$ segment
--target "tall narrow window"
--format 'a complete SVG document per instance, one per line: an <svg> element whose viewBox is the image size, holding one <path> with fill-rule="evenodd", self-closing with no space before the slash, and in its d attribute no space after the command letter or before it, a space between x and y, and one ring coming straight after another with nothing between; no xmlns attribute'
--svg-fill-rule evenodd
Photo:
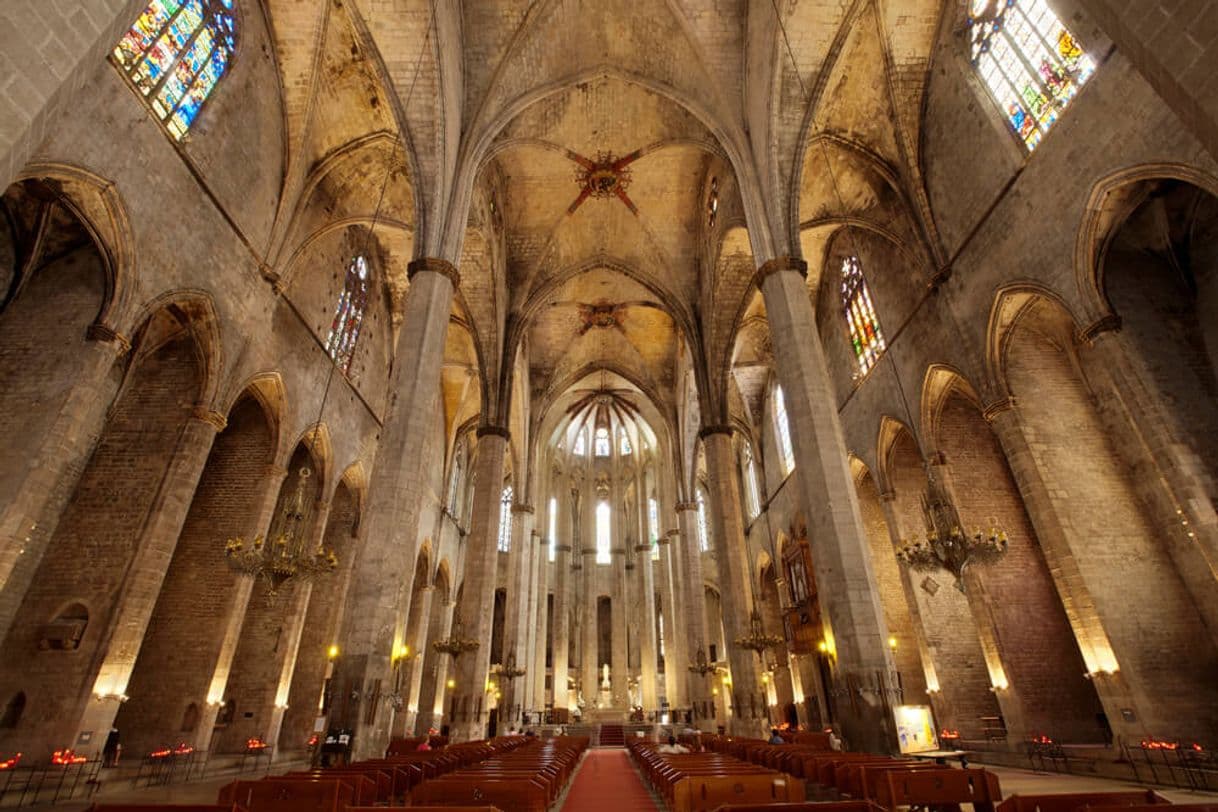
<svg viewBox="0 0 1218 812"><path fill-rule="evenodd" d="M745 442L742 453L742 470L745 487L747 507L750 521L756 518L760 512L760 494L757 468L753 456L753 451L751 443Z"/></svg>
<svg viewBox="0 0 1218 812"><path fill-rule="evenodd" d="M572 453L577 456L582 456L586 455L586 438L584 430L580 430L575 439Z"/></svg>
<svg viewBox="0 0 1218 812"><path fill-rule="evenodd" d="M633 449L628 434L624 428L619 428L619 455L624 456L632 454Z"/></svg>
<svg viewBox="0 0 1218 812"><path fill-rule="evenodd" d="M610 442L608 429L602 426L596 429L594 440L594 452L596 457L608 457L610 454Z"/></svg>
<svg viewBox="0 0 1218 812"><path fill-rule="evenodd" d="M608 501L600 501L597 505L595 514L596 528L596 564L609 564L611 560L611 509Z"/></svg>
<svg viewBox="0 0 1218 812"><path fill-rule="evenodd" d="M655 497L648 498L648 524L651 550L650 550L652 561L660 559L658 542L659 534L658 502Z"/></svg>
<svg viewBox="0 0 1218 812"><path fill-rule="evenodd" d="M778 444L778 448L782 464L784 475L790 473L794 467L794 458L784 394L780 386L776 386L774 392L774 418Z"/></svg>
<svg viewBox="0 0 1218 812"><path fill-rule="evenodd" d="M355 256L348 265L343 289L338 299L326 346L328 354L343 373L348 371L354 354L368 301L368 281L369 271L366 259L361 256Z"/></svg>
<svg viewBox="0 0 1218 812"><path fill-rule="evenodd" d="M858 257L851 256L844 259L841 270L841 298L844 314L849 327L851 343L861 374L866 374L874 365L886 346Z"/></svg>
<svg viewBox="0 0 1218 812"><path fill-rule="evenodd" d="M557 536L557 498L551 497L548 504L548 560L553 563L556 558Z"/></svg>
<svg viewBox="0 0 1218 812"><path fill-rule="evenodd" d="M972 61L996 102L1001 106L1010 125L1031 151L1094 72L1096 66L1044 0L970 0L969 27Z"/></svg>
<svg viewBox="0 0 1218 812"><path fill-rule="evenodd" d="M225 72L235 50L235 29L232 0L151 0L129 31L122 37L112 52L112 58L135 88L149 103L153 111L175 139L180 139L186 134L201 108Z"/></svg>
<svg viewBox="0 0 1218 812"><path fill-rule="evenodd" d="M463 475L465 448L464 439L458 443L454 452L447 499L447 506L450 514L455 518L459 519L459 496L461 480Z"/></svg>
<svg viewBox="0 0 1218 812"><path fill-rule="evenodd" d="M503 491L501 499L500 518L497 547L499 552L510 552L512 530L511 525L512 516L511 512L513 491L511 486L506 486Z"/></svg>
<svg viewBox="0 0 1218 812"><path fill-rule="evenodd" d="M699 547L702 552L709 552L709 538L704 491L700 487L696 491L697 519L697 529L698 533Z"/></svg>

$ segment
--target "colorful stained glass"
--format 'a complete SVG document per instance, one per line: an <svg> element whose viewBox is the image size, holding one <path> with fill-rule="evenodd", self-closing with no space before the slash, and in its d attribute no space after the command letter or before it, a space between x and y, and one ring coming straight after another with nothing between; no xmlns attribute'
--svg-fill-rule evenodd
<svg viewBox="0 0 1218 812"><path fill-rule="evenodd" d="M624 428L619 428L619 455L624 456L632 454L632 446L628 436Z"/></svg>
<svg viewBox="0 0 1218 812"><path fill-rule="evenodd" d="M849 327L851 344L862 374L866 374L874 365L886 346L862 271L861 264L857 257L851 256L842 261L841 299L845 317Z"/></svg>
<svg viewBox="0 0 1218 812"><path fill-rule="evenodd" d="M149 98L151 108L175 138L180 139L186 134L202 106L223 75L235 50L235 29L232 0L150 0L148 6L115 47L112 57L139 92Z"/></svg>
<svg viewBox="0 0 1218 812"><path fill-rule="evenodd" d="M596 429L594 440L594 454L598 457L608 457L610 454L610 443L608 429L602 426Z"/></svg>
<svg viewBox="0 0 1218 812"><path fill-rule="evenodd" d="M1010 124L1029 150L1034 149L1065 108L1095 71L1096 65L1043 0L971 0L969 19L972 60L988 89L1006 114Z"/></svg>
<svg viewBox="0 0 1218 812"><path fill-rule="evenodd" d="M326 345L328 354L343 372L348 372L358 340L368 301L369 279L369 268L364 256L355 256L348 265L343 290L339 296Z"/></svg>

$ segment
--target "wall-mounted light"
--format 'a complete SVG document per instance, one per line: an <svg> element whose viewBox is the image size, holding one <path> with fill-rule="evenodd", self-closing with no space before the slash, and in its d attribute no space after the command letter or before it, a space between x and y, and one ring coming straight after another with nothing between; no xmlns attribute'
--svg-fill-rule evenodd
<svg viewBox="0 0 1218 812"><path fill-rule="evenodd" d="M447 688L451 689L455 688L455 680L451 678L447 680L446 685Z"/></svg>
<svg viewBox="0 0 1218 812"><path fill-rule="evenodd" d="M328 659L332 661L338 658L340 652L339 647L335 644L333 644L328 647L327 654Z"/></svg>
<svg viewBox="0 0 1218 812"><path fill-rule="evenodd" d="M891 636L887 639L888 647L892 650L896 650L898 645L897 637Z"/></svg>

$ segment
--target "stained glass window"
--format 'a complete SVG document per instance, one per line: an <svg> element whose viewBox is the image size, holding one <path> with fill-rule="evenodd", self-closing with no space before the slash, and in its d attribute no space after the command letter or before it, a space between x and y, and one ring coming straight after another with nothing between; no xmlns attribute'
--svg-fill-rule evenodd
<svg viewBox="0 0 1218 812"><path fill-rule="evenodd" d="M619 455L624 456L632 454L633 449L627 433L624 428L619 428Z"/></svg>
<svg viewBox="0 0 1218 812"><path fill-rule="evenodd" d="M351 261L347 269L343 290L338 299L326 344L327 352L342 371L348 372L354 354L368 301L369 267L364 257L356 256Z"/></svg>
<svg viewBox="0 0 1218 812"><path fill-rule="evenodd" d="M548 538L549 542L548 547L548 560L553 563L556 557L557 537L557 498L551 497L548 504Z"/></svg>
<svg viewBox="0 0 1218 812"><path fill-rule="evenodd" d="M158 117L177 140L186 134L201 108L227 69L235 50L235 27L232 0L150 0L144 11L115 47L111 55L130 82L147 100Z"/></svg>
<svg viewBox="0 0 1218 812"><path fill-rule="evenodd" d="M658 503L655 497L648 498L648 524L651 550L650 552L652 561L659 560L658 529L659 525L658 512Z"/></svg>
<svg viewBox="0 0 1218 812"><path fill-rule="evenodd" d="M610 525L611 515L611 509L608 501L600 501L597 505L595 513L596 529L596 564L609 564L611 560L611 529Z"/></svg>
<svg viewBox="0 0 1218 812"><path fill-rule="evenodd" d="M972 61L996 101L1002 108L1009 123L1030 150L1034 149L1065 108L1095 71L1096 66L1044 0L970 0L968 25L970 33Z"/></svg>
<svg viewBox="0 0 1218 812"><path fill-rule="evenodd" d="M751 443L746 442L743 447L742 458L742 464L747 506L750 521L758 516L760 512L760 494L757 469L753 456L753 451Z"/></svg>
<svg viewBox="0 0 1218 812"><path fill-rule="evenodd" d="M844 314L849 327L851 343L860 369L860 374L866 374L874 365L886 346L858 258L850 255L843 260L841 271L841 299Z"/></svg>
<svg viewBox="0 0 1218 812"><path fill-rule="evenodd" d="M586 447L585 432L581 429L576 438L573 447L573 455L582 456L586 455Z"/></svg>
<svg viewBox="0 0 1218 812"><path fill-rule="evenodd" d="M604 427L596 428L594 443L594 452L596 457L606 457L610 455L610 442L608 429Z"/></svg>
<svg viewBox="0 0 1218 812"><path fill-rule="evenodd" d="M502 492L500 511L500 523L498 534L497 548L499 552L509 552L510 548L512 531L511 524L512 488L509 484Z"/></svg>
<svg viewBox="0 0 1218 812"><path fill-rule="evenodd" d="M790 473L794 467L794 458L788 418L783 391L780 386L776 386L774 393L774 418L780 456L784 475Z"/></svg>
<svg viewBox="0 0 1218 812"><path fill-rule="evenodd" d="M697 527L700 551L705 552L709 551L709 538L704 491L700 487L696 492L697 518Z"/></svg>

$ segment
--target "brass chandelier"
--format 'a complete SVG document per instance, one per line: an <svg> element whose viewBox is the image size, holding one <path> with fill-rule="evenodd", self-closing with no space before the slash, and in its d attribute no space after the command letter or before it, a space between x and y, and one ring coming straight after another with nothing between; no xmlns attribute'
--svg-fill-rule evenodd
<svg viewBox="0 0 1218 812"><path fill-rule="evenodd" d="M708 661L706 653L704 649L700 647L696 652L695 663L688 665L688 672L696 674L704 677L718 671L719 667Z"/></svg>
<svg viewBox="0 0 1218 812"><path fill-rule="evenodd" d="M753 651L764 663L766 651L781 645L785 640L781 637L766 634L759 609L755 605L750 614L749 629L749 634L735 639L734 644L738 647Z"/></svg>
<svg viewBox="0 0 1218 812"><path fill-rule="evenodd" d="M447 654L455 660L465 653L476 650L480 647L479 641L469 638L463 637L463 624L461 618L457 617L454 622L450 635L446 639L434 641L432 646L435 651L442 654Z"/></svg>
<svg viewBox="0 0 1218 812"><path fill-rule="evenodd" d="M922 508L927 529L925 539L904 543L896 557L906 567L915 571L945 570L954 576L958 590L964 591L964 573L970 565L995 563L1007 552L1009 541L1005 532L993 526L986 533L976 527L971 535L961 531L959 515L941 482L930 472L926 494L922 497Z"/></svg>
<svg viewBox="0 0 1218 812"><path fill-rule="evenodd" d="M508 680L512 680L526 674L526 669L522 668L517 668L515 652L510 650L503 663L498 663L492 666L491 671L492 673Z"/></svg>
<svg viewBox="0 0 1218 812"><path fill-rule="evenodd" d="M306 535L311 514L305 489L312 472L307 466L299 470L296 491L285 503L278 533L269 544L260 534L249 545L243 537L228 538L225 547L225 554L229 567L237 573L263 580L268 602L274 599L283 583L294 578L305 581L337 569L338 559L334 552L320 545L310 550Z"/></svg>

